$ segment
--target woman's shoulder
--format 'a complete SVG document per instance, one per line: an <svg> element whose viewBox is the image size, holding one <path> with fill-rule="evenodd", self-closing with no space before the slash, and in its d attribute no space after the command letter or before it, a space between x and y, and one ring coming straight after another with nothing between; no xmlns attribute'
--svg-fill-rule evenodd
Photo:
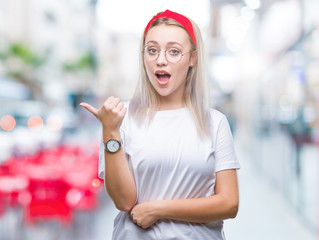
<svg viewBox="0 0 319 240"><path fill-rule="evenodd" d="M231 130L229 122L226 114L219 110L212 108L210 110L210 124L211 130L212 130L214 135L218 133L219 132L223 132L223 133L227 132L231 132Z"/></svg>
<svg viewBox="0 0 319 240"><path fill-rule="evenodd" d="M211 121L215 122L219 122L224 120L226 119L226 115L220 111L214 108L209 108L210 117Z"/></svg>

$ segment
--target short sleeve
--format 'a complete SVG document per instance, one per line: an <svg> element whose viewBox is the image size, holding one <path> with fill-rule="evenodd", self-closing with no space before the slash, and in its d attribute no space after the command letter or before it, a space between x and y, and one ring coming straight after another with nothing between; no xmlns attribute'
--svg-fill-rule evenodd
<svg viewBox="0 0 319 240"><path fill-rule="evenodd" d="M104 150L103 137L101 137L99 149L99 157L98 174L99 178L104 179L105 173L105 163Z"/></svg>
<svg viewBox="0 0 319 240"><path fill-rule="evenodd" d="M236 155L234 143L233 138L229 124L225 115L222 115L221 119L217 127L215 142L215 158L216 162L215 169L216 172L223 170L230 169L239 169L240 165Z"/></svg>

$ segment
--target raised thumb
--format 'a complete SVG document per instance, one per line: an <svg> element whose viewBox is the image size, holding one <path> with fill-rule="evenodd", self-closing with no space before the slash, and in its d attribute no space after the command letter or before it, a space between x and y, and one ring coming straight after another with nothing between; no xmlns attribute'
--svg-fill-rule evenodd
<svg viewBox="0 0 319 240"><path fill-rule="evenodd" d="M90 112L97 118L98 110L99 109L94 108L94 107L87 103L83 103L85 102L81 103L80 102L80 106L85 108L86 109Z"/></svg>

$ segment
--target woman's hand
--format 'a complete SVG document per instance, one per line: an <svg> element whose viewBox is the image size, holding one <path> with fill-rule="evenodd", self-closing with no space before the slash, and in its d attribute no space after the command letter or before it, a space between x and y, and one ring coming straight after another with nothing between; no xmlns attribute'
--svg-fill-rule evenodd
<svg viewBox="0 0 319 240"><path fill-rule="evenodd" d="M95 116L101 123L103 128L111 132L119 129L127 110L124 106L124 105L120 100L119 98L116 98L112 96L107 99L99 110L90 105L86 103L82 103L79 105L85 108Z"/></svg>
<svg viewBox="0 0 319 240"><path fill-rule="evenodd" d="M139 226L143 228L147 228L151 226L153 224L160 219L160 215L161 201L159 200L157 201L153 201L145 202L135 205L135 206L131 211L131 216L134 222L135 223Z"/></svg>

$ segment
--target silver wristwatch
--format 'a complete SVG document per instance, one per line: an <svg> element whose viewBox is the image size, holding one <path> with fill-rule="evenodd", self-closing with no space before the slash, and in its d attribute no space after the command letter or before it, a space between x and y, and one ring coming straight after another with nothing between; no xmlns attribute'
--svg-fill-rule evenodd
<svg viewBox="0 0 319 240"><path fill-rule="evenodd" d="M104 142L104 149L109 152L111 153L115 153L119 151L121 147L121 142L115 139L110 139L106 142Z"/></svg>

